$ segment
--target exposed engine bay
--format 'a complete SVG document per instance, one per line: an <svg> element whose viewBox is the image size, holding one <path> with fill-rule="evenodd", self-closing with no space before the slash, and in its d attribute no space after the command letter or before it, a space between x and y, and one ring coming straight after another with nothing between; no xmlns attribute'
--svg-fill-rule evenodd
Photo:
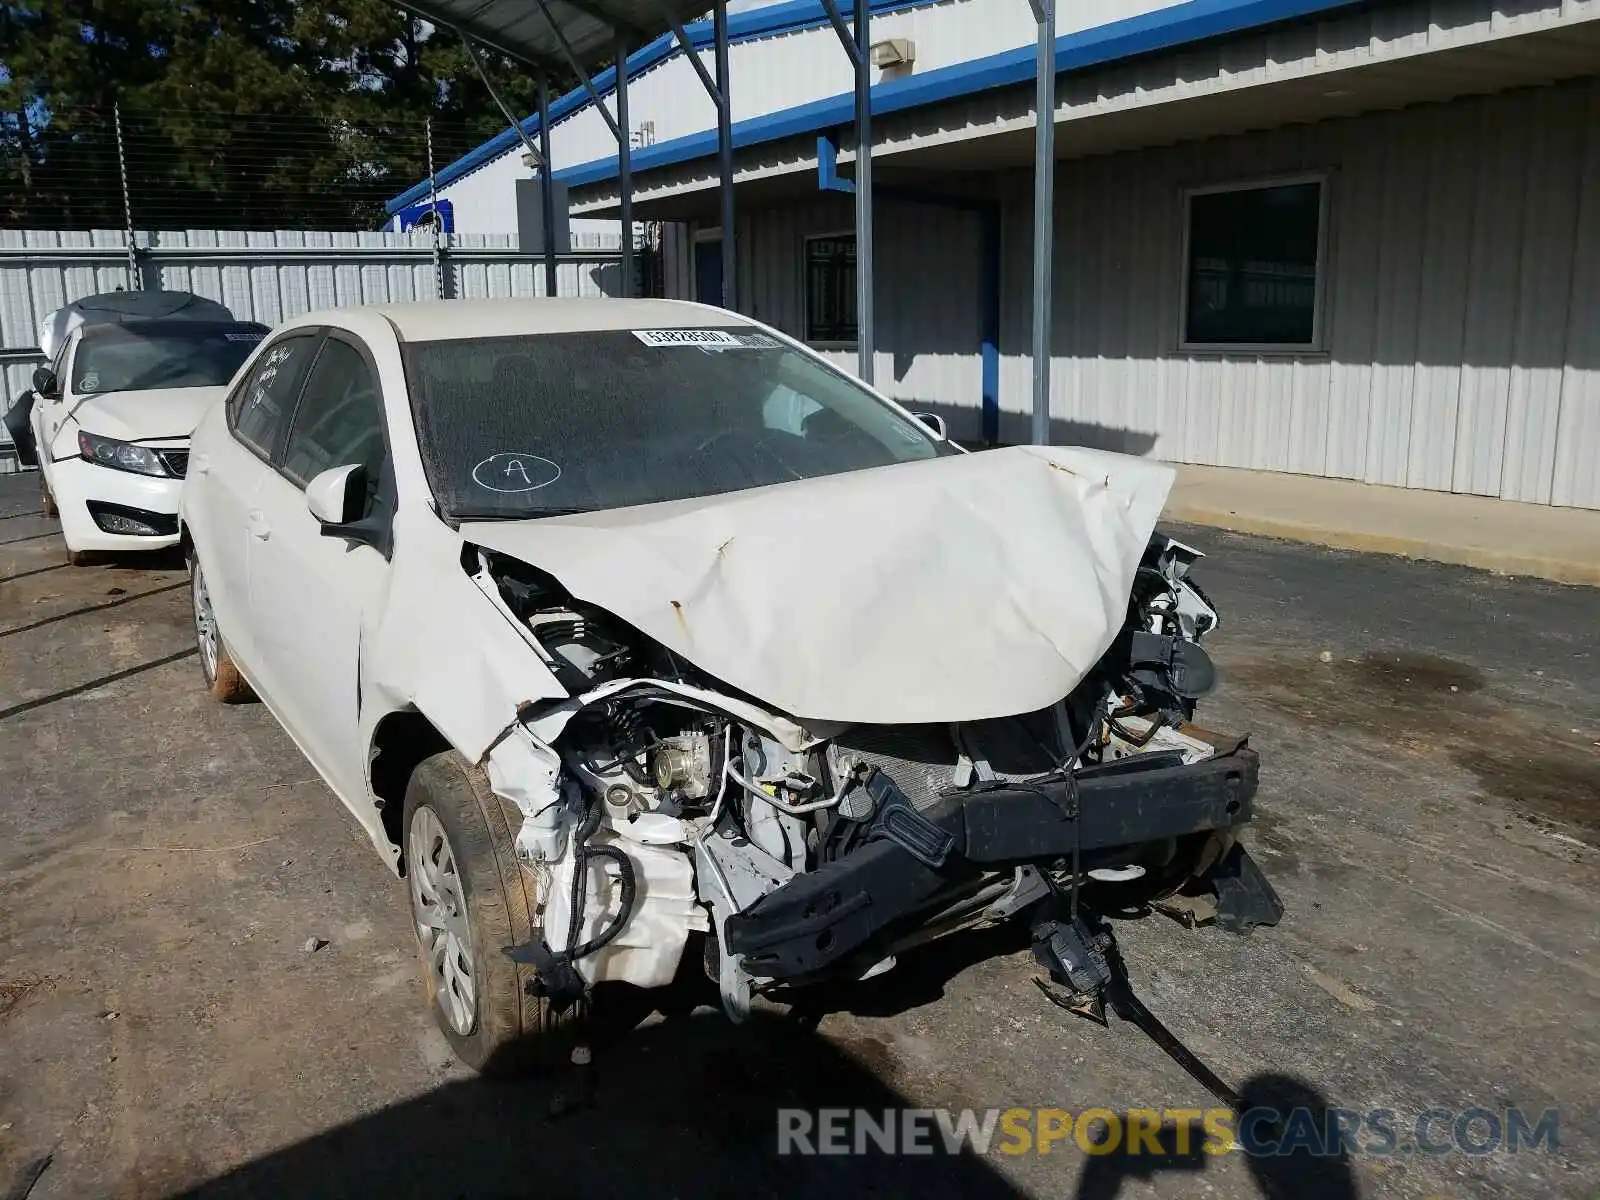
<svg viewBox="0 0 1600 1200"><path fill-rule="evenodd" d="M1186 888L1214 892L1219 926L1237 930L1277 921L1282 906L1234 836L1251 815L1258 761L1248 745L1195 726L1195 705L1215 684L1215 670L1200 643L1219 615L1188 573L1199 553L1157 533L1137 569L1124 625L1071 694L1038 711L957 723L825 725L795 718L722 683L602 608L576 600L554 577L504 553L469 545L462 563L479 587L520 631L570 698L528 704L486 758L491 784L524 813L515 851L537 894L539 934L512 956L531 964L553 1002L573 1003L593 984L621 980L647 989L671 983L693 935L704 935L706 961L730 1018L742 1019L756 993L780 994L826 980L866 978L894 967L898 953L953 930L1017 919L1031 922L1036 952L1069 1008L1094 1004L1109 980L1106 937L1092 917L1140 909Z"/></svg>

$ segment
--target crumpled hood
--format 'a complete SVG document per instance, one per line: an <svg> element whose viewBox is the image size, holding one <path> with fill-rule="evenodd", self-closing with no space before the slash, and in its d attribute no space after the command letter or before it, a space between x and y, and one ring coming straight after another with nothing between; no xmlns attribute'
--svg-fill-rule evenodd
<svg viewBox="0 0 1600 1200"><path fill-rule="evenodd" d="M222 396L226 387L209 386L113 392L88 396L72 402L75 408L74 418L83 429L104 436L127 441L188 438L207 408Z"/></svg>
<svg viewBox="0 0 1600 1200"><path fill-rule="evenodd" d="M1015 447L800 481L711 497L525 522L469 522L460 527L464 539L546 570L578 598L611 612L712 676L804 721L885 723L975 720L1038 710L1066 696L1105 652L1124 622L1133 577L1174 478L1171 468L1147 460L1077 448Z"/></svg>

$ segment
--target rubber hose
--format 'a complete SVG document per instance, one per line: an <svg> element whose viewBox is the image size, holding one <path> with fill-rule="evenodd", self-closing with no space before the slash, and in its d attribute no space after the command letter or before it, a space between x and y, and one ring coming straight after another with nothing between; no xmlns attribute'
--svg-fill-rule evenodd
<svg viewBox="0 0 1600 1200"><path fill-rule="evenodd" d="M569 949L563 953L569 963L575 956L570 949L574 946L581 931L583 909L586 902L587 874L587 860L590 853L587 842L598 830L603 815L599 799L591 799L585 810L583 818L573 837L574 871L569 900L569 922L566 944Z"/></svg>
<svg viewBox="0 0 1600 1200"><path fill-rule="evenodd" d="M607 945L619 934L630 918L634 905L636 890L636 879L632 862L624 851L617 847L604 845L587 848L585 852L585 871L588 858L607 858L617 863L619 867L621 891L620 911L614 920L590 941L570 951L569 962L590 955Z"/></svg>

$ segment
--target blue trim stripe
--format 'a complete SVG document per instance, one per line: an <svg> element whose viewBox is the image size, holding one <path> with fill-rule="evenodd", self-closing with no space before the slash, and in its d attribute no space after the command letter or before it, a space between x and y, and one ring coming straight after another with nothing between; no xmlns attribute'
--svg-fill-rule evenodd
<svg viewBox="0 0 1600 1200"><path fill-rule="evenodd" d="M728 16L730 43L736 43L828 25L828 17L819 0L792 0ZM439 171L436 186L443 188L521 146L521 137L510 127ZM667 32L627 57L629 81L679 52L675 37ZM593 102L581 86L553 101L549 109L552 127ZM430 184L425 179L385 204L390 215L429 196ZM713 21L705 20L685 25L685 33L696 50L713 46ZM872 0L872 12L883 13L919 7L929 7L944 0ZM608 67L591 79L602 98L615 91L615 67ZM523 120L522 129L530 137L537 137L539 123L536 114Z"/></svg>
<svg viewBox="0 0 1600 1200"><path fill-rule="evenodd" d="M1354 6L1366 0L1190 0L1184 3L1059 37L1054 52L1057 73L1078 71L1145 54L1167 51L1195 42ZM873 88L873 113L880 116L1032 81L1035 77L1035 49L1028 46L979 59L879 84ZM735 124L732 133L736 150L854 123L853 93L844 93ZM630 159L634 174L715 156L717 142L715 130L708 130L634 151ZM615 156L557 171L555 176L575 188L616 178L618 174Z"/></svg>

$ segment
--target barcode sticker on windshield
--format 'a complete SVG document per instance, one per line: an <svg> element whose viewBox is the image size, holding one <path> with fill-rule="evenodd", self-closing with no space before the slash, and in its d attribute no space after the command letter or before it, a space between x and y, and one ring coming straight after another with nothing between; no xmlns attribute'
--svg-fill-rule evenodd
<svg viewBox="0 0 1600 1200"><path fill-rule="evenodd" d="M733 334L725 330L709 329L676 328L664 329L632 330L633 335L647 346L667 347L682 346L690 347L737 348L742 344Z"/></svg>

